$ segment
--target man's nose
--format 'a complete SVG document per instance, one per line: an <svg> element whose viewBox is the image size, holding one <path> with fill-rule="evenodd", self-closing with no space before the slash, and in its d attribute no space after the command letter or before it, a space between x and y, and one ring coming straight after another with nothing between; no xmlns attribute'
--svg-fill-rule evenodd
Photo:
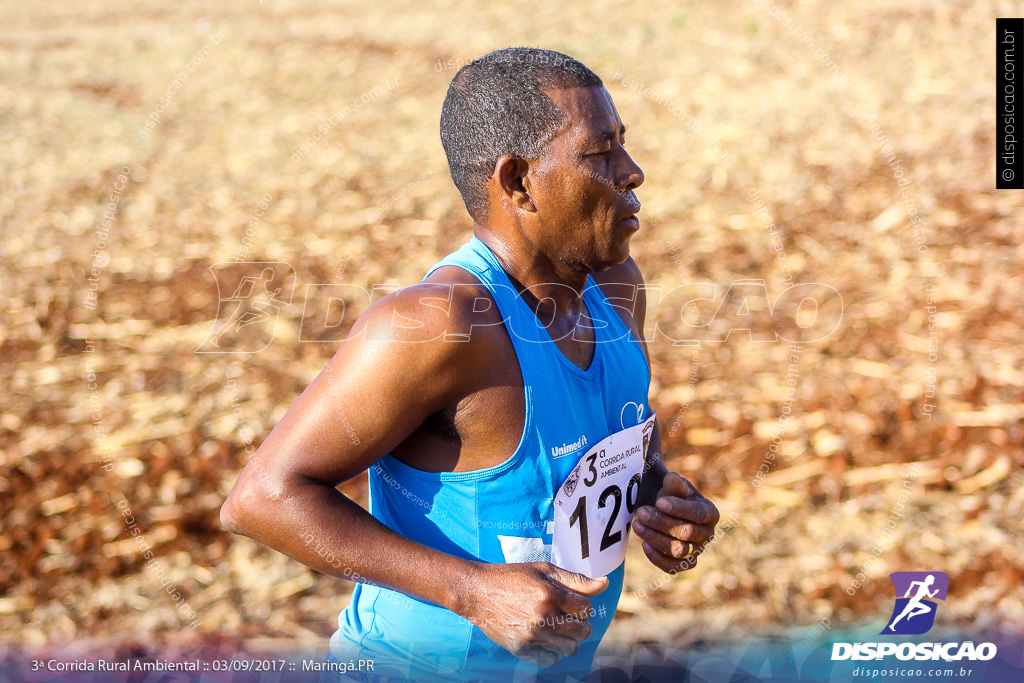
<svg viewBox="0 0 1024 683"><path fill-rule="evenodd" d="M630 155L626 152L625 159L625 165L620 176L620 181L617 185L624 191L632 190L643 184L645 177L641 168L635 163Z"/></svg>

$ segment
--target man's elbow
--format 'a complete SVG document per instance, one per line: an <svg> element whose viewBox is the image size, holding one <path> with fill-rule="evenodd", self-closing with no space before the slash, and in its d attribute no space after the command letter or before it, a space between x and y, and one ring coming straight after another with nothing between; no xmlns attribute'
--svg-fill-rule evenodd
<svg viewBox="0 0 1024 683"><path fill-rule="evenodd" d="M232 491L221 507L220 510L220 520L223 527L231 533L236 534L245 535L246 523L246 517L237 500L236 492Z"/></svg>
<svg viewBox="0 0 1024 683"><path fill-rule="evenodd" d="M287 479L264 472L257 477L247 470L243 471L220 509L220 520L225 529L235 534L243 535L255 538L262 529L276 520L280 513L278 504L286 495L288 488Z"/></svg>
<svg viewBox="0 0 1024 683"><path fill-rule="evenodd" d="M265 503L260 497L259 492L255 491L240 480L234 487L220 509L220 520L225 529L235 534L251 536L254 529L259 523Z"/></svg>

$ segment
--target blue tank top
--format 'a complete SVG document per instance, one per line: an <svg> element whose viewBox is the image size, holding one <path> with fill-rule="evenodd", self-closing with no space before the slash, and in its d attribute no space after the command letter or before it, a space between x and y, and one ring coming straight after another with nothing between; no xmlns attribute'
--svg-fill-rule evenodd
<svg viewBox="0 0 1024 683"><path fill-rule="evenodd" d="M415 469L387 454L368 471L370 513L395 532L440 551L471 560L493 563L550 561L555 496L591 446L648 418L649 367L640 345L591 277L583 294L597 341L591 365L584 371L563 355L528 304L518 295L496 257L482 241L475 237L432 267L426 275L443 266L458 266L475 276L490 291L512 341L523 376L525 405L524 429L518 446L503 463L477 471L431 473ZM356 584L350 603L339 615L339 628L331 638L331 652L339 661L373 659L375 673L415 679L465 680L538 674L586 673L615 612L622 588L624 561L608 575L610 587L590 599L595 613L589 620L593 632L575 657L562 659L554 669L544 670L505 651L465 618L430 602L376 586ZM591 520L591 534L600 533L601 523ZM628 531L622 532L621 543L628 542Z"/></svg>

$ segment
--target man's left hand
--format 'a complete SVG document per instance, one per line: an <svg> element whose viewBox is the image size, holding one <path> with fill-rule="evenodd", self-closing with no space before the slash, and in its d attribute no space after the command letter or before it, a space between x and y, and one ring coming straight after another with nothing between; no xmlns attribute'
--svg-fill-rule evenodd
<svg viewBox="0 0 1024 683"><path fill-rule="evenodd" d="M633 523L633 529L643 542L644 551L650 561L665 572L674 573L692 568L696 563L697 557L712 538L720 515L715 505L707 499L688 481L677 474L670 472L665 475L654 506L642 506L637 509L637 519Z"/></svg>

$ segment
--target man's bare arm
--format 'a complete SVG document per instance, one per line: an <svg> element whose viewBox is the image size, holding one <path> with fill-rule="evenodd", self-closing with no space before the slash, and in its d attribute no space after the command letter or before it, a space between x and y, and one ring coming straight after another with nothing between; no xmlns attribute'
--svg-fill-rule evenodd
<svg viewBox="0 0 1024 683"><path fill-rule="evenodd" d="M307 388L262 445L238 479L222 509L221 517L228 530L247 535L325 574L400 589L456 611L462 611L463 583L473 572L468 561L435 551L393 532L334 487L372 466L428 417L451 402L459 392L458 378L448 377L443 369L460 349L453 344L414 343L398 328L390 330L392 314L406 308L402 302L381 300L359 320L326 369ZM416 377L430 374L434 381L417 383ZM386 341L382 328L392 335L392 341Z"/></svg>
<svg viewBox="0 0 1024 683"><path fill-rule="evenodd" d="M474 321L458 317L471 314L473 295L459 287L466 301L453 301L450 313L438 304L452 289L423 283L381 300L362 316L325 371L317 377L278 424L242 472L220 514L227 529L251 537L315 569L337 577L380 585L429 600L473 621L498 644L517 655L549 667L562 656L572 656L591 631L583 615L589 615L590 603L585 596L601 592L608 582L590 580L545 563L489 564L463 559L432 549L392 531L335 488L365 470L405 439L432 414L453 405L474 390L475 368L488 361L487 328L466 342L445 341L445 329L467 330ZM423 298L434 298L433 305L423 305Z"/></svg>

